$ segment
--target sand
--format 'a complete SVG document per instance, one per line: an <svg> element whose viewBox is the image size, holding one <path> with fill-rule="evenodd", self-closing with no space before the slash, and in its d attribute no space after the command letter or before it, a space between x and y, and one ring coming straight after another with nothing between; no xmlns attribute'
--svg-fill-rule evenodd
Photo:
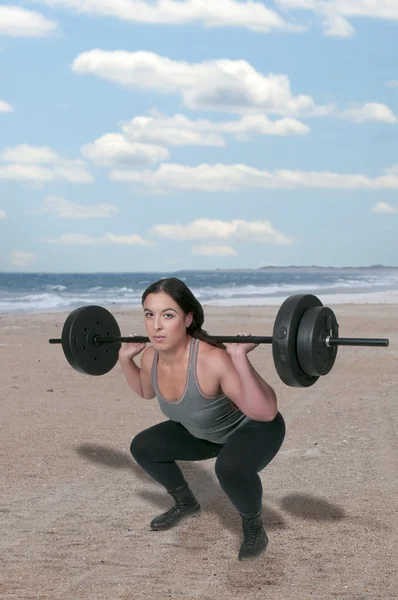
<svg viewBox="0 0 398 600"><path fill-rule="evenodd" d="M129 389L118 366L101 378L79 374L68 365L60 347L48 344L48 338L59 336L67 314L0 315L1 407L0 600L95 600L188 599L249 600L266 597L275 600L306 599L391 600L398 597L397 494L398 306L357 305L333 307L340 323L340 336L390 337L390 348L340 348L334 370L309 389L285 387L276 374L270 346L261 346L249 355L254 366L277 391L279 406L287 425L286 439L278 455L261 474L264 489L263 512L270 541L267 551L252 562L238 562L237 556L241 540L241 519L220 487L214 473L214 460L180 464L202 506L202 514L165 533L149 530L150 519L171 507L171 498L133 462L128 450L133 435L164 419L155 400L141 400ZM205 306L205 328L214 335L241 332L271 335L277 307L231 308ZM141 311L116 308L111 310L118 320L123 334L144 333Z"/></svg>

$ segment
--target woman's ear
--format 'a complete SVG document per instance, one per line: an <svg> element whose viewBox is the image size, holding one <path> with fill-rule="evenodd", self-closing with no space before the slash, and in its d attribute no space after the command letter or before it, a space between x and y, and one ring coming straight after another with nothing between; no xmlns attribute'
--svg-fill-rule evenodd
<svg viewBox="0 0 398 600"><path fill-rule="evenodd" d="M185 323L187 328L190 327L194 320L194 313L188 313L187 317L186 315Z"/></svg>

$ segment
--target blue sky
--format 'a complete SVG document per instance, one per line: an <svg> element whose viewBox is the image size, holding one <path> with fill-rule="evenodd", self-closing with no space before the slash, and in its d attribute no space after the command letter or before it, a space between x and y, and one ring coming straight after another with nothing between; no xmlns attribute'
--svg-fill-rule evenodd
<svg viewBox="0 0 398 600"><path fill-rule="evenodd" d="M364 266L374 264L398 265L398 68L395 51L398 32L398 3L394 0L278 0L263 2L228 0L63 0L29 0L0 3L0 270L29 272L152 271L187 269L252 268L268 265Z"/></svg>

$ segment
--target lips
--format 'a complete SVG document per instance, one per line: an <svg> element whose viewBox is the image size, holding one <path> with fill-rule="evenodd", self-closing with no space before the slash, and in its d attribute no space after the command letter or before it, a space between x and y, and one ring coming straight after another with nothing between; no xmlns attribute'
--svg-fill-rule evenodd
<svg viewBox="0 0 398 600"><path fill-rule="evenodd" d="M156 341L165 339L165 337L163 336L154 336L153 339L156 340Z"/></svg>

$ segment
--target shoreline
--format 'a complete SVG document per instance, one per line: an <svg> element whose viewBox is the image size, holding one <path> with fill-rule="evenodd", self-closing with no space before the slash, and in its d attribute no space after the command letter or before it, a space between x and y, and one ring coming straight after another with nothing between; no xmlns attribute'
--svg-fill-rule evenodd
<svg viewBox="0 0 398 600"><path fill-rule="evenodd" d="M237 311L256 312L263 310L277 311L287 297L283 297L280 302L261 304L231 304L213 303L215 304L201 303L205 313L209 314L231 310ZM375 311L387 308L398 308L398 300L389 302L331 302L321 298L319 294L314 294L322 300L323 305L331 308L336 312L351 308L368 308ZM50 310L48 309L5 311L0 311L0 319L4 317L26 318L30 317L34 318L39 317L68 315L77 308L90 305L82 304L76 307ZM135 313L142 314L142 307L139 305L134 305L104 302L98 305L113 313Z"/></svg>
<svg viewBox="0 0 398 600"><path fill-rule="evenodd" d="M281 303L257 305L245 304L240 305L202 304L205 314L209 315L223 313L226 311L236 311L249 313L276 312L281 307L283 300ZM54 310L20 311L0 312L0 318L15 318L19 319L34 318L46 318L64 316L68 316L75 308L70 309ZM361 309L367 309L375 312L385 309L398 309L398 301L390 303L370 303L354 302L334 303L323 304L333 309L336 313L340 310ZM142 315L143 311L141 306L135 306L115 304L103 303L99 306L106 309L112 313ZM87 306L83 304L76 308Z"/></svg>

